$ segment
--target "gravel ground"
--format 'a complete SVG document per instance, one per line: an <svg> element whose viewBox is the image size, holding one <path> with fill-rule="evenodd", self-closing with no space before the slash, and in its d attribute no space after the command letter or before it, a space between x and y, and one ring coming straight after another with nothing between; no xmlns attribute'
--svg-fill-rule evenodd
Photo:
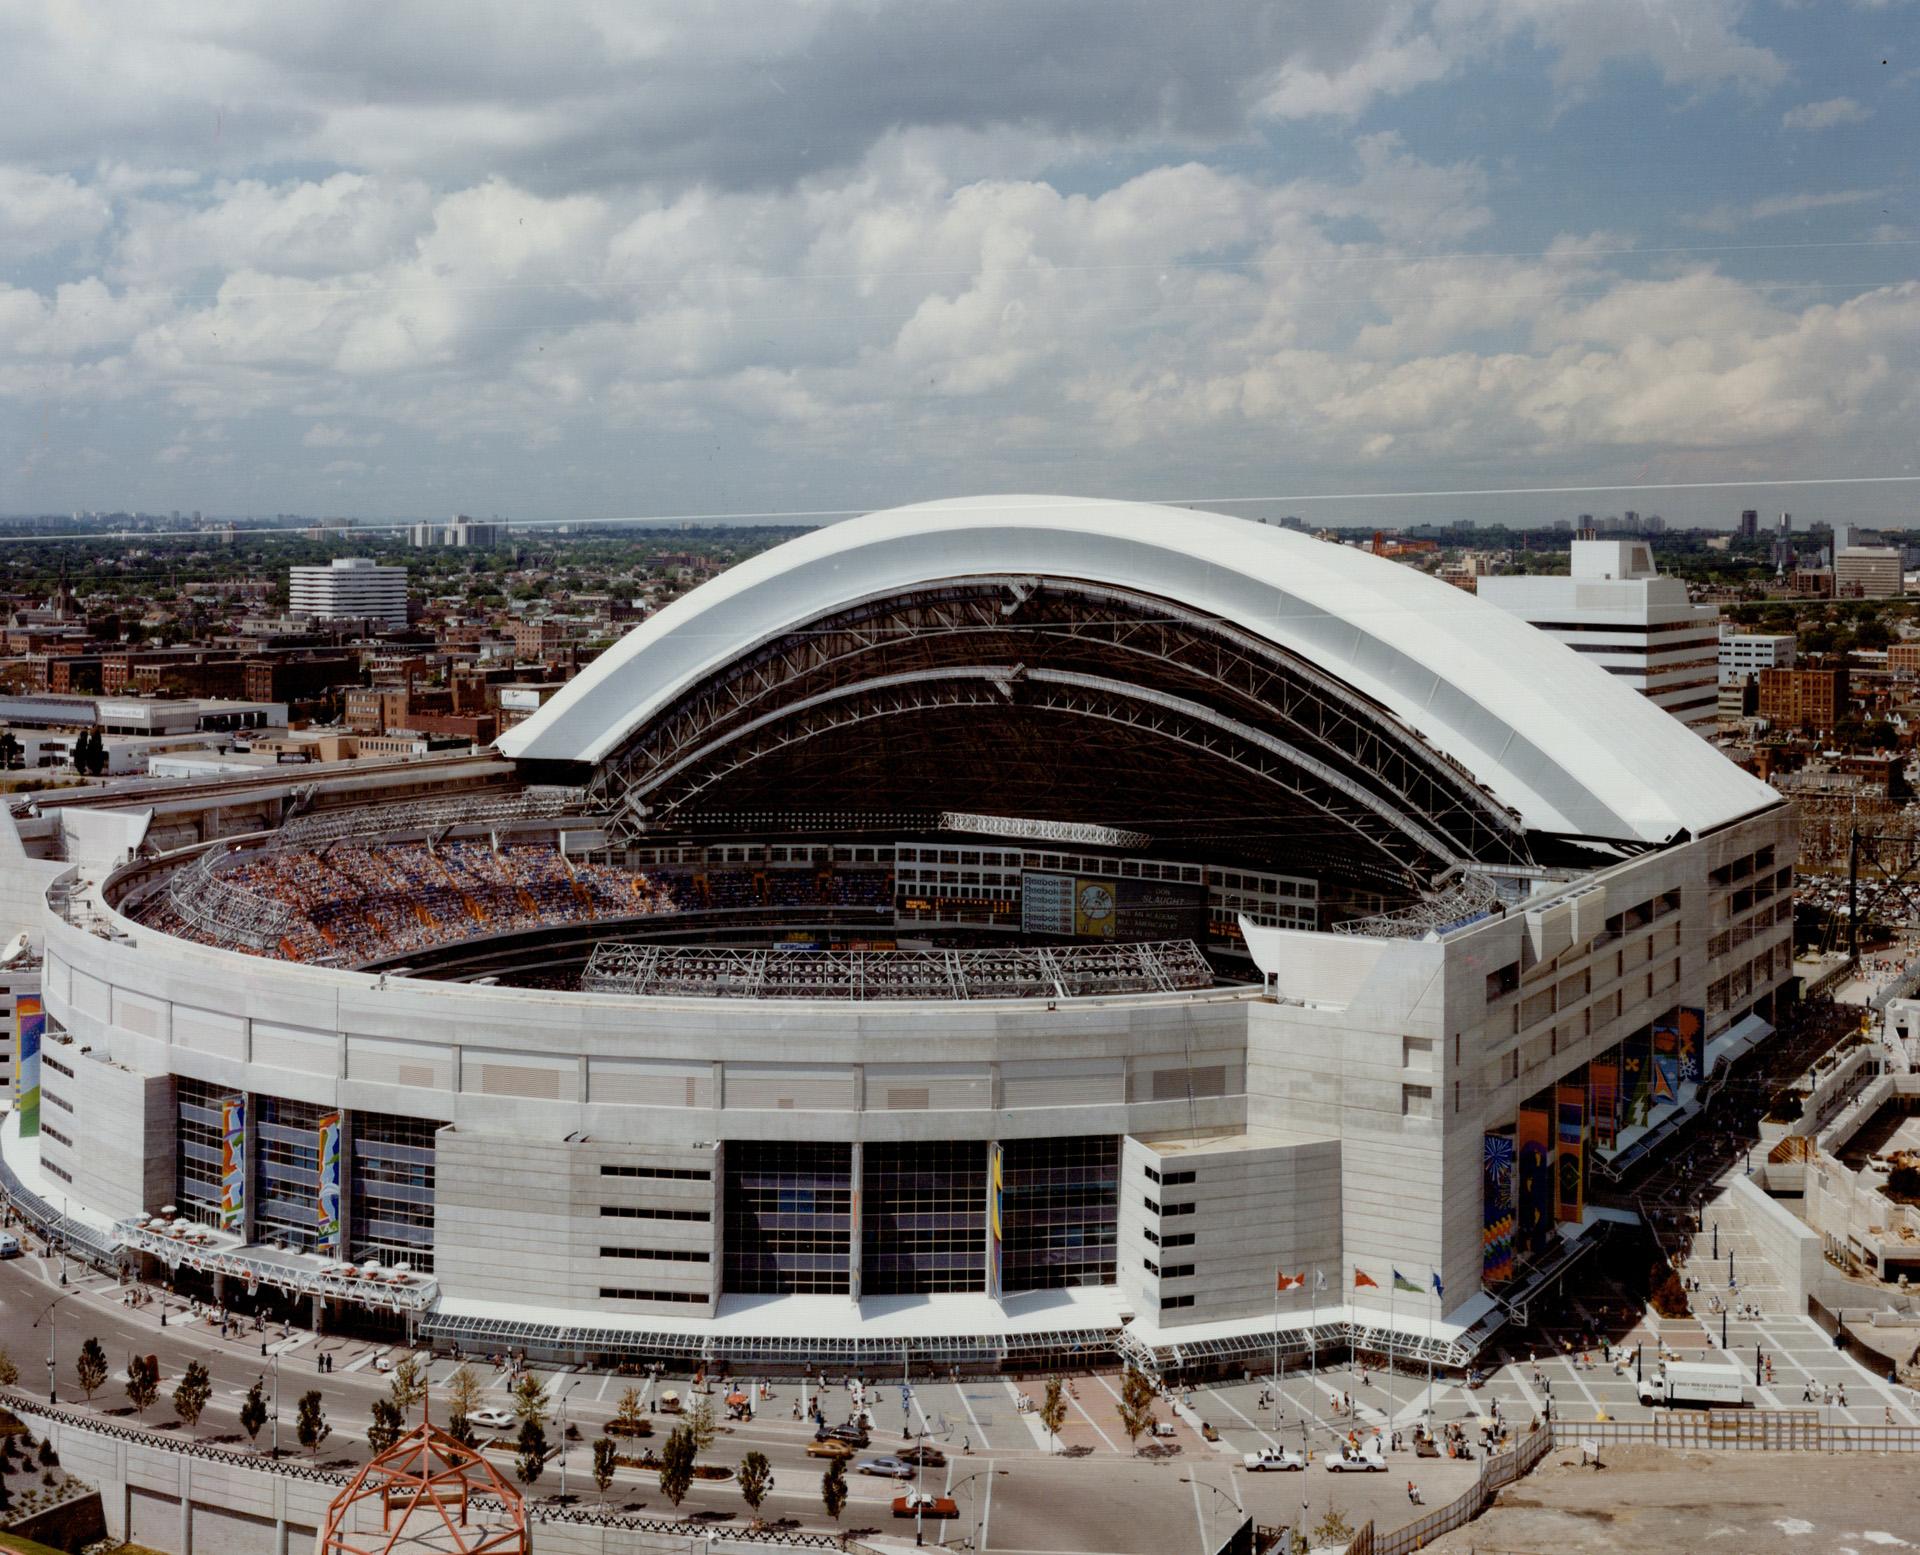
<svg viewBox="0 0 1920 1555"><path fill-rule="evenodd" d="M1911 1454L1736 1452L1679 1452L1638 1446L1609 1449L1600 1468L1579 1466L1578 1452L1558 1452L1500 1495L1484 1517L1431 1543L1429 1551L1454 1555L1610 1555L1629 1550L1639 1555L1861 1555L1920 1548L1920 1462Z"/></svg>

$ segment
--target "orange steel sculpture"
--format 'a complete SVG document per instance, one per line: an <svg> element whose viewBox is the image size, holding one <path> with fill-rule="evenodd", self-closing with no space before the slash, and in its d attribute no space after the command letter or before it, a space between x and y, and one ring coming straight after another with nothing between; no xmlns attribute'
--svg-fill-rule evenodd
<svg viewBox="0 0 1920 1555"><path fill-rule="evenodd" d="M397 1549L425 1547L451 1555L527 1555L529 1540L522 1496L483 1455L425 1419L362 1467L329 1508L317 1547L318 1555L393 1555ZM498 1497L504 1516L481 1527L469 1527L469 1504L474 1495ZM356 1533L352 1527L354 1507L377 1497L381 1502L381 1532Z"/></svg>

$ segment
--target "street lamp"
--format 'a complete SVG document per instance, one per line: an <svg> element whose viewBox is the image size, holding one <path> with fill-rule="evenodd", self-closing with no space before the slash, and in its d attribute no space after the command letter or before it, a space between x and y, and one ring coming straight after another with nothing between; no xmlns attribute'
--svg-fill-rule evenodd
<svg viewBox="0 0 1920 1555"><path fill-rule="evenodd" d="M74 1292L68 1291L53 1298L43 1309L32 1327L37 1328L42 1321L47 1322L49 1333L49 1344L47 1361L49 1396L49 1405L57 1404L55 1381L56 1368L54 1308Z"/></svg>
<svg viewBox="0 0 1920 1555"><path fill-rule="evenodd" d="M558 1415L560 1430L560 1497L564 1503L566 1496L566 1475L568 1451L567 1441L566 1406L568 1397L586 1378L578 1378L562 1392L559 1400Z"/></svg>
<svg viewBox="0 0 1920 1555"><path fill-rule="evenodd" d="M958 1490L978 1479L994 1474L1005 1475L1010 1471L993 1469L981 1469L969 1474L953 1484L950 1488L949 1494L957 1495ZM970 1500L974 1514L971 1519L974 1527L973 1548L978 1549L980 1532L979 1503L978 1492L970 1492Z"/></svg>
<svg viewBox="0 0 1920 1555"><path fill-rule="evenodd" d="M1209 1490L1224 1500L1244 1519L1247 1515L1244 1507L1225 1491L1205 1480L1194 1478L1183 1478L1180 1483L1195 1485Z"/></svg>

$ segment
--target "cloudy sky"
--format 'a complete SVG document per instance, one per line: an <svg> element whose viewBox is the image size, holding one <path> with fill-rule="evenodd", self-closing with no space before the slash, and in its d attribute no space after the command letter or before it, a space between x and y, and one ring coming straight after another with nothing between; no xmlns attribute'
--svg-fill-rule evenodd
<svg viewBox="0 0 1920 1555"><path fill-rule="evenodd" d="M1632 507L1713 522L1748 504L1825 517L1920 518L1920 485L1770 489L1767 479L1920 473L1919 4L1893 0L810 0L526 5L489 0L71 6L0 0L0 512L127 508L563 517L847 509L993 489L1211 498L1656 482L1753 482L1730 490L1281 506L1338 522L1472 515L1523 520Z"/></svg>

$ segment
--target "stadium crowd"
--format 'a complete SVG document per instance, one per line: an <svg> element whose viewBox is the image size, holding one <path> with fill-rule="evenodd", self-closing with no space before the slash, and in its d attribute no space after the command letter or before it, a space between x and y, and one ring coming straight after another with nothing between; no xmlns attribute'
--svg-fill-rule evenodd
<svg viewBox="0 0 1920 1555"><path fill-rule="evenodd" d="M884 907L891 902L892 876L885 870L840 871L670 868L637 873L606 863L566 858L550 841L503 842L498 848L481 839L451 838L431 847L426 841L343 840L316 847L273 849L253 854L218 872L220 882L291 911L278 943L256 946L223 937L216 927L183 919L165 892L156 894L142 911L142 920L171 935L301 962L357 965L468 938L579 922L685 912L840 906Z"/></svg>

